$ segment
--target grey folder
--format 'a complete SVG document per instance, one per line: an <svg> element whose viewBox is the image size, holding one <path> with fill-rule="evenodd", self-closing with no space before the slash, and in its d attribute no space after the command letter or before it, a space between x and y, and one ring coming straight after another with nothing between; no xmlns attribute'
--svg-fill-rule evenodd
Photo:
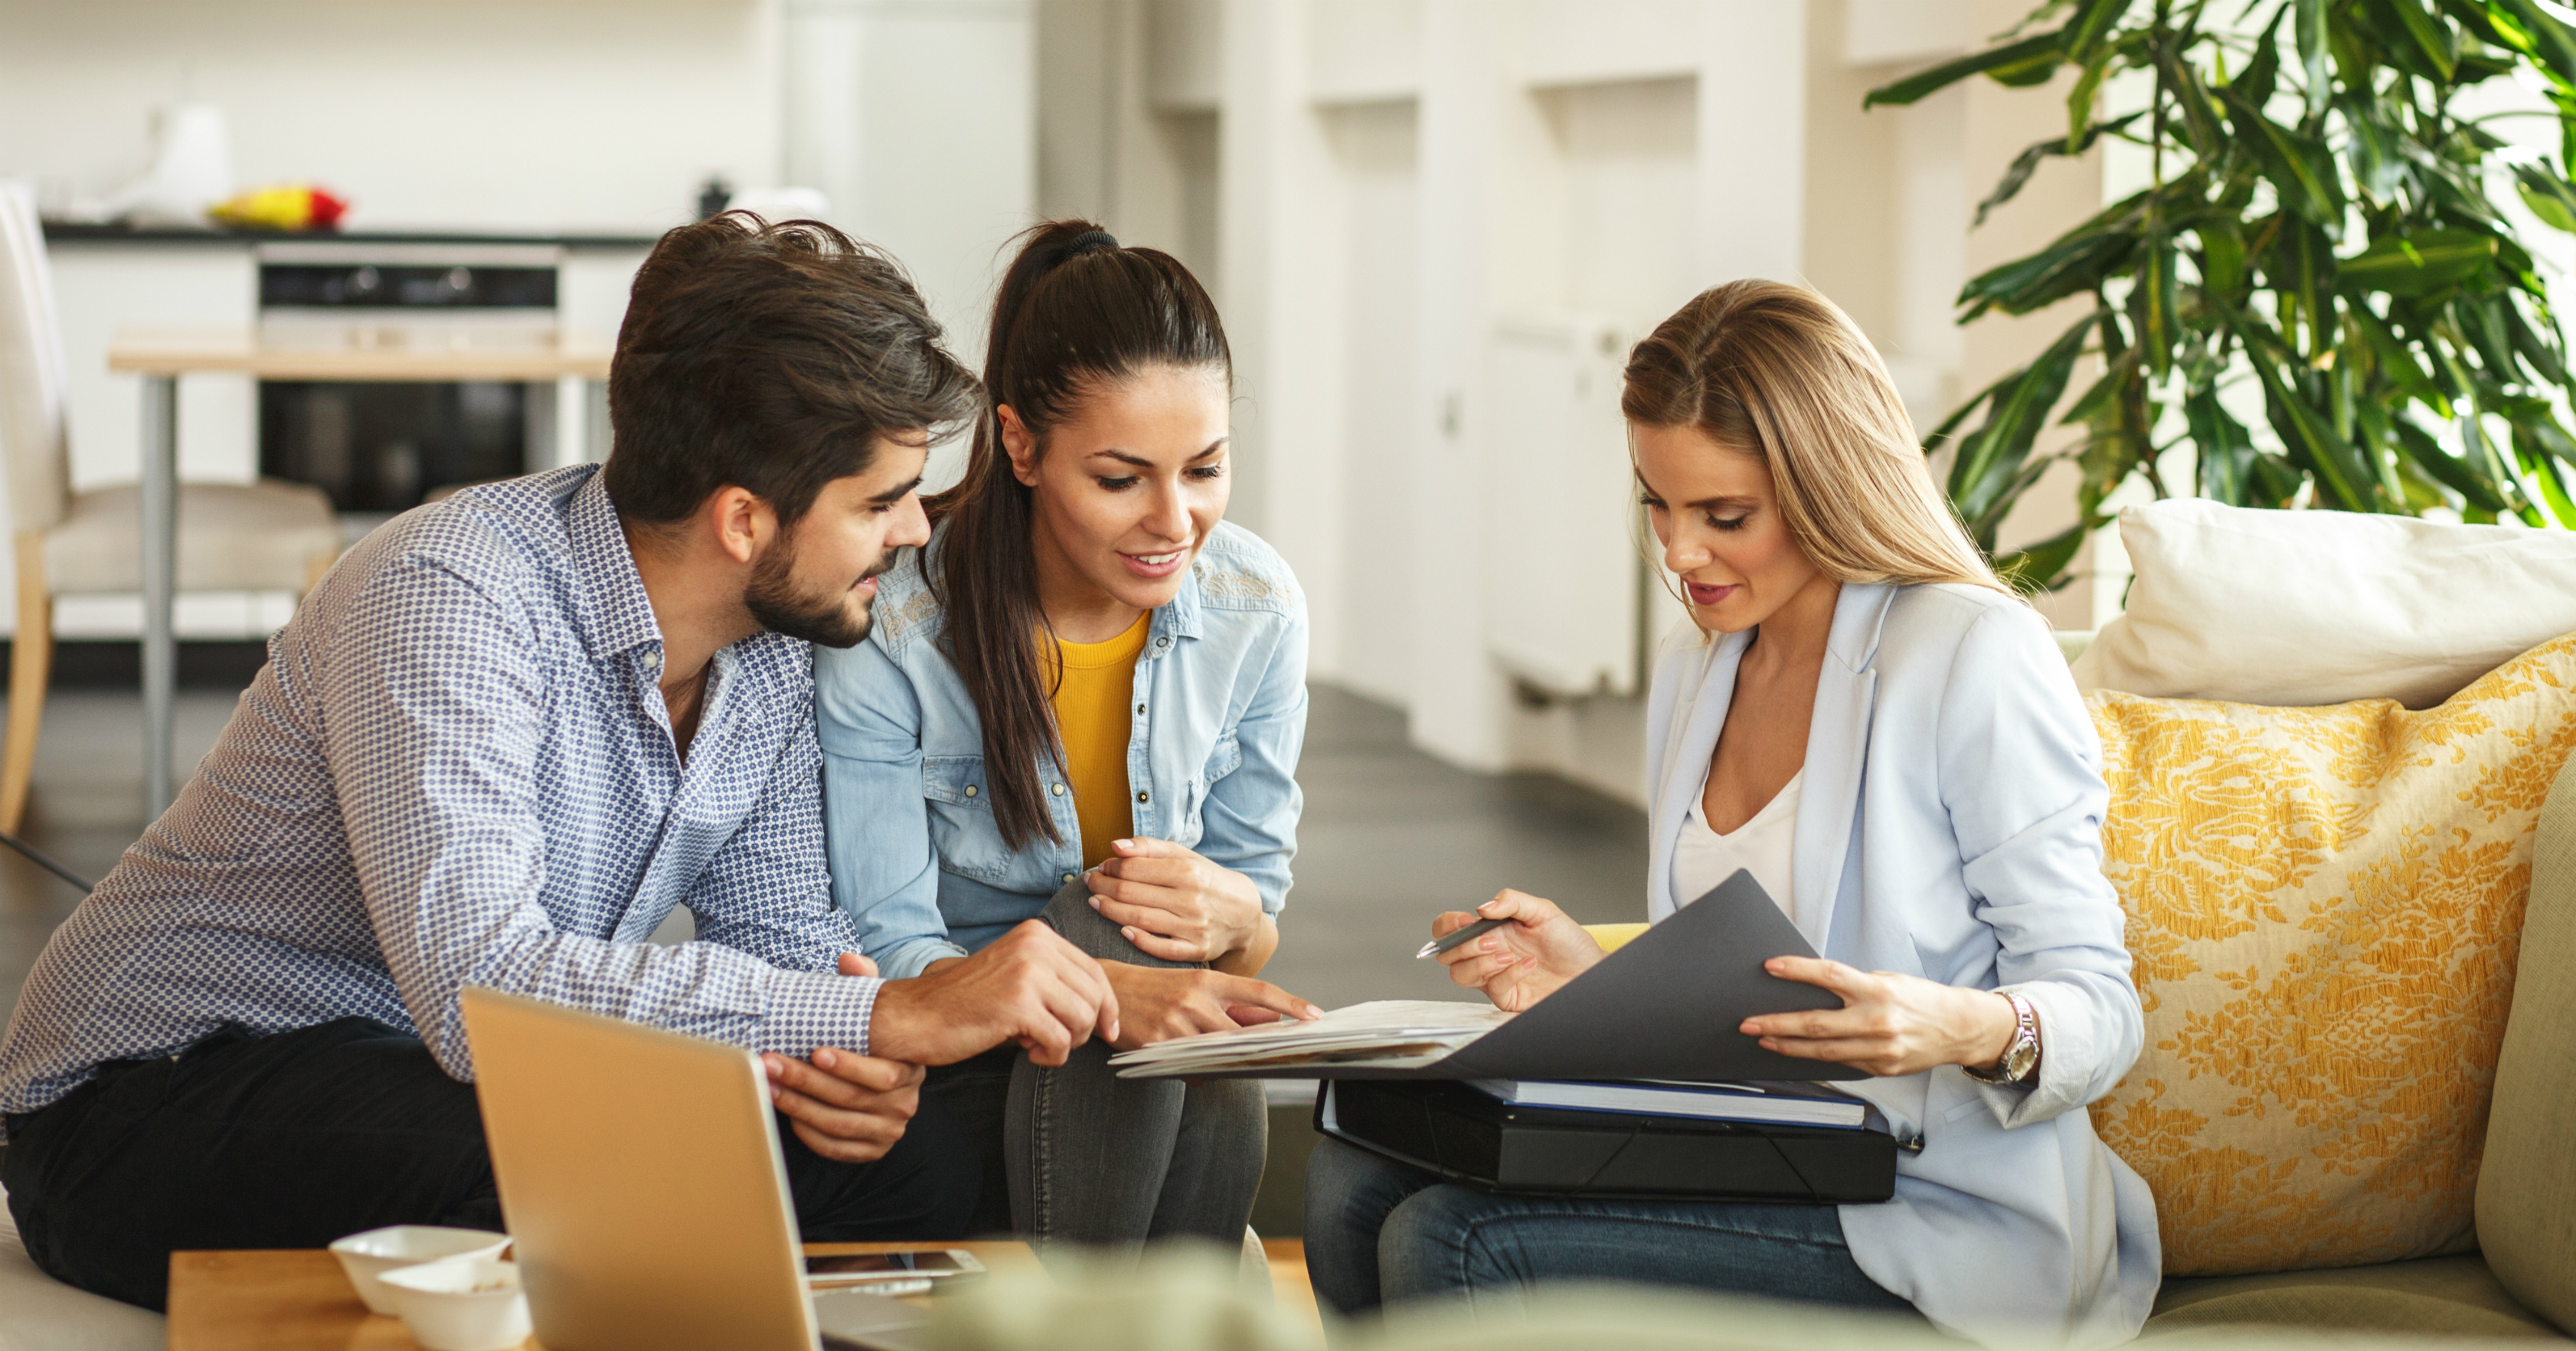
<svg viewBox="0 0 2576 1351"><path fill-rule="evenodd" d="M1681 1080L1856 1080L1869 1075L1850 1066L1786 1056L1766 1050L1738 1027L1749 1016L1842 1007L1841 998L1820 987L1771 976L1763 964L1777 956L1817 955L1750 873L1740 870L1716 888L1649 929L1543 1000L1435 1063L1405 1070L1341 1064L1264 1068L1242 1077L1361 1079ZM1196 1077L1236 1077L1223 1071Z"/></svg>

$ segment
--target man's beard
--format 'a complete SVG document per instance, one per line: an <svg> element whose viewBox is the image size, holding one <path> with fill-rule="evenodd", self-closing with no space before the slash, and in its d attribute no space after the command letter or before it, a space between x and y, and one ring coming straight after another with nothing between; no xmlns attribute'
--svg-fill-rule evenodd
<svg viewBox="0 0 2576 1351"><path fill-rule="evenodd" d="M767 629L824 647L851 648L865 639L872 625L872 607L860 607L856 616L851 613L849 590L811 592L798 590L794 579L799 552L788 540L756 562L743 599L749 613ZM861 578L881 575L895 561L889 555Z"/></svg>

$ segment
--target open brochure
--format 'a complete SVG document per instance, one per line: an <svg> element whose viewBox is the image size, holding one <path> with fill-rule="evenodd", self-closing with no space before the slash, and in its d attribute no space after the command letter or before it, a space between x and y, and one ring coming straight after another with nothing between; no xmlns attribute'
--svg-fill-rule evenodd
<svg viewBox="0 0 2576 1351"><path fill-rule="evenodd" d="M1148 1066L1154 1076L1193 1075L1213 1071L1365 1066L1402 1070L1434 1064L1513 1016L1484 1003L1396 1000L1369 1002L1333 1010L1314 1021L1283 1021L1168 1040L1111 1058L1123 1077L1140 1077Z"/></svg>
<svg viewBox="0 0 2576 1351"><path fill-rule="evenodd" d="M1657 924L1528 1010L1513 1016L1481 1004L1432 1001L1380 1001L1338 1009L1317 1021L1276 1023L1173 1039L1110 1058L1120 1077L1398 1078L1528 1080L1815 1081L1865 1078L1849 1066L1779 1055L1738 1030L1745 1017L1839 1007L1839 998L1820 987L1773 977L1763 965L1774 956L1814 956L1811 948L1749 872L1740 871L1714 890Z"/></svg>

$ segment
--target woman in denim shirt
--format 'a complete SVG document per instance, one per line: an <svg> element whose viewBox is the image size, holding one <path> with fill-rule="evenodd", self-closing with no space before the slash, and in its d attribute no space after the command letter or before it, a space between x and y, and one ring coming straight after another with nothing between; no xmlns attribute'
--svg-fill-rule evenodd
<svg viewBox="0 0 2576 1351"><path fill-rule="evenodd" d="M959 487L929 502L935 535L880 580L874 632L857 648L815 652L835 901L857 920L867 954L889 979L955 980L960 960L1020 924L1044 921L1101 964L1118 1012L1060 1068L1040 1067L1014 1045L933 1072L926 1087L959 1114L987 1162L978 1229L1008 1228L1039 1240L1129 1244L1178 1234L1238 1243L1263 1166L1267 1113L1257 1084L1116 1079L1105 1063L1112 1050L1314 1010L1255 976L1276 948L1302 796L1293 777L1307 711L1305 602L1288 568L1260 538L1226 522L1231 361L1212 301L1179 261L1074 220L1038 227L1004 278L992 323L986 381L992 404Z"/></svg>

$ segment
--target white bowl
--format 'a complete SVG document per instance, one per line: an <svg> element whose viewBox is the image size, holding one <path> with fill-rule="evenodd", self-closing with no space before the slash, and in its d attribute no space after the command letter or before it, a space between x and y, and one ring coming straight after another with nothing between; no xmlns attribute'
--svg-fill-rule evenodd
<svg viewBox="0 0 2576 1351"><path fill-rule="evenodd" d="M399 1313L392 1297L376 1279L383 1271L458 1256L496 1256L509 1246L509 1235L489 1231L451 1227L403 1225L377 1229L341 1238L329 1246L350 1282L371 1312L392 1316Z"/></svg>
<svg viewBox="0 0 2576 1351"><path fill-rule="evenodd" d="M464 1256L384 1272L379 1279L396 1298L399 1316L424 1351L509 1351L522 1345L532 1333L531 1320L517 1265L486 1256Z"/></svg>

